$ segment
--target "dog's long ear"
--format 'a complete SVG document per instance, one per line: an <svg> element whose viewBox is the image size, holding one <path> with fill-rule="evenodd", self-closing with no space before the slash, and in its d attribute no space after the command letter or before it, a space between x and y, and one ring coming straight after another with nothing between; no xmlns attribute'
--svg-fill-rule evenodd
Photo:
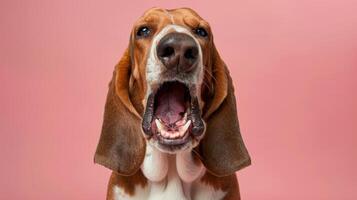
<svg viewBox="0 0 357 200"><path fill-rule="evenodd" d="M229 74L227 67L221 59L215 47L213 46L211 56L212 54L211 63L214 87L213 96L204 114L204 118L206 122L207 126L205 135L196 149L205 167L213 174L217 176L225 176L233 173L247 166L251 163L249 154L244 144L241 136L237 114L236 102L232 80Z"/></svg>
<svg viewBox="0 0 357 200"><path fill-rule="evenodd" d="M113 77L110 83L105 108L104 117L100 139L95 153L94 162L102 165L122 175L132 175L139 169L145 154L145 141L142 135L141 130L140 116L134 107L129 96L129 83L131 71L130 61L131 62L129 49L127 49L120 61L117 65L113 74Z"/></svg>

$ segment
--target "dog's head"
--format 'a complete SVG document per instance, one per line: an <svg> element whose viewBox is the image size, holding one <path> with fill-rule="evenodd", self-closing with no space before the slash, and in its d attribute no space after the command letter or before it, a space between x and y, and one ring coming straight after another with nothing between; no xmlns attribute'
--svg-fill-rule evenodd
<svg viewBox="0 0 357 200"><path fill-rule="evenodd" d="M146 145L151 145L164 152L172 154L184 150L193 148L208 170L217 175L226 175L250 164L250 159L240 135L232 82L227 69L214 46L212 33L208 23L192 10L186 8L171 10L154 8L147 11L135 24L131 33L129 46L115 69L108 93L102 132L95 157L95 161L124 175L134 174L139 168L144 158Z"/></svg>

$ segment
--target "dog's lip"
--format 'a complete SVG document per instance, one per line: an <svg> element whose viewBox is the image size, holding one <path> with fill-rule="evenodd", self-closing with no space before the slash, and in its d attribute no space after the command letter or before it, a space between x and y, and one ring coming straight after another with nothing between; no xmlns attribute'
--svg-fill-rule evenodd
<svg viewBox="0 0 357 200"><path fill-rule="evenodd" d="M189 142L190 136L189 130L187 130L185 134L182 138L166 138L161 135L157 133L155 133L155 137L161 145L173 146L178 145L187 144L185 143Z"/></svg>
<svg viewBox="0 0 357 200"><path fill-rule="evenodd" d="M151 137L153 134L152 135L151 125L153 120L154 110L155 93L154 92L150 94L147 99L147 103L145 111L143 116L142 123L142 127L143 131L147 137Z"/></svg>

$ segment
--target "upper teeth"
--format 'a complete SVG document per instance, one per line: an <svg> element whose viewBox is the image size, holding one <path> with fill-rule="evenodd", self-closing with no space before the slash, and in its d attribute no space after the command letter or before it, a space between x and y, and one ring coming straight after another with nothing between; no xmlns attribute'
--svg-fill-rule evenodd
<svg viewBox="0 0 357 200"><path fill-rule="evenodd" d="M159 119L155 119L155 121L158 131L159 135L160 135L166 138L174 138L183 137L188 129L191 123L191 120L186 121L185 119L184 122L187 122L184 125L179 127L178 130L171 131L168 131L165 125L161 123ZM187 119L187 116L186 117Z"/></svg>

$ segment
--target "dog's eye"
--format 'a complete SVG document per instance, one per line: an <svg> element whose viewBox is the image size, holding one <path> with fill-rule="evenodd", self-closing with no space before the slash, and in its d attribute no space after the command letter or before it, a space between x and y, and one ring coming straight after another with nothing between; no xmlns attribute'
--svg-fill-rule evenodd
<svg viewBox="0 0 357 200"><path fill-rule="evenodd" d="M196 34L202 37L207 37L208 33L207 32L204 28L198 28L194 30L195 34Z"/></svg>
<svg viewBox="0 0 357 200"><path fill-rule="evenodd" d="M147 37L150 33L151 31L148 27L144 26L142 27L140 27L137 32L136 35L140 37Z"/></svg>

